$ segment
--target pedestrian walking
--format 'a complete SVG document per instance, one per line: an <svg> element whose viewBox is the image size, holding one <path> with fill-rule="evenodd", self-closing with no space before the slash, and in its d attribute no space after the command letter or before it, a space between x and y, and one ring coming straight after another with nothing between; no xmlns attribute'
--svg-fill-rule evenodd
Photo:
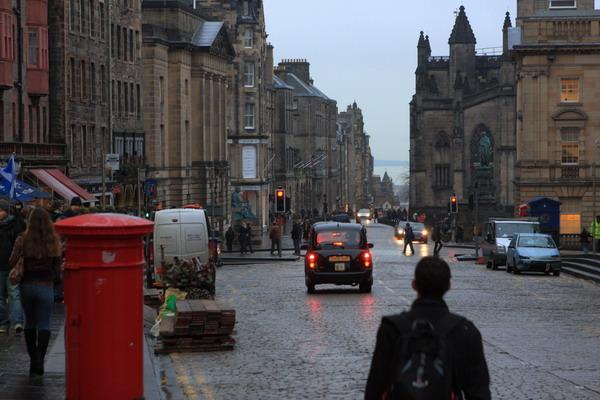
<svg viewBox="0 0 600 400"><path fill-rule="evenodd" d="M252 245L252 227L251 225L248 221L246 224L245 234L245 238L246 252L248 251L252 254L254 253Z"/></svg>
<svg viewBox="0 0 600 400"><path fill-rule="evenodd" d="M75 196L71 199L69 209L64 212L60 219L70 218L73 217L77 216L81 214L82 201L80 197Z"/></svg>
<svg viewBox="0 0 600 400"><path fill-rule="evenodd" d="M274 255L275 247L277 247L277 250L279 257L282 257L281 244L281 238L282 234L281 232L281 228L277 223L276 221L273 221L269 234L269 238L271 239L271 255Z"/></svg>
<svg viewBox="0 0 600 400"><path fill-rule="evenodd" d="M298 220L295 220L292 227L291 236L293 241L294 247L294 254L298 256L300 255L300 251L302 236L302 228Z"/></svg>
<svg viewBox="0 0 600 400"><path fill-rule="evenodd" d="M451 273L448 264L440 258L432 257L425 257L416 265L412 288L417 292L417 298L413 303L409 311L398 315L384 317L379 328L365 393L365 400L398 399L447 399L486 400L491 399L489 384L489 373L483 349L481 334L472 322L461 316L451 313L443 298L450 287Z"/></svg>
<svg viewBox="0 0 600 400"><path fill-rule="evenodd" d="M583 228L581 233L580 234L580 241L582 249L582 251L587 255L590 251L590 242L591 236L589 232L584 228Z"/></svg>
<svg viewBox="0 0 600 400"><path fill-rule="evenodd" d="M432 235L432 239L434 242L434 256L439 256L439 254L442 248L443 248L442 237L441 223L437 222L434 227L433 230Z"/></svg>
<svg viewBox="0 0 600 400"><path fill-rule="evenodd" d="M10 257L16 240L21 232L22 227L14 215L10 215L10 204L4 200L0 200L0 334L7 334L12 324L16 334L21 334L23 330L23 313L20 296L19 285L11 283L9 279L10 267Z"/></svg>
<svg viewBox="0 0 600 400"><path fill-rule="evenodd" d="M590 232L595 243L595 249L596 253L600 252L600 215L598 215L594 221L592 223L590 227Z"/></svg>
<svg viewBox="0 0 600 400"><path fill-rule="evenodd" d="M232 226L230 226L226 232L225 237L227 250L230 254L231 253L233 248L233 242L235 238L235 233Z"/></svg>
<svg viewBox="0 0 600 400"><path fill-rule="evenodd" d="M16 241L10 260L13 267L22 261L23 273L20 284L21 298L25 315L25 337L27 349L30 359L30 375L44 375L44 361L50 337L50 324L54 300L53 283L60 278L62 255L61 245L49 215L43 208L37 207L32 212L29 218L26 231Z"/></svg>
<svg viewBox="0 0 600 400"><path fill-rule="evenodd" d="M414 240L414 233L410 224L406 223L404 230L404 247L403 254L405 254L406 256L407 247L410 247L413 256L415 253L412 241Z"/></svg>
<svg viewBox="0 0 600 400"><path fill-rule="evenodd" d="M242 222L240 226L239 235L238 234L238 239L240 246L240 252L243 256L247 251L246 246L246 226L245 222Z"/></svg>

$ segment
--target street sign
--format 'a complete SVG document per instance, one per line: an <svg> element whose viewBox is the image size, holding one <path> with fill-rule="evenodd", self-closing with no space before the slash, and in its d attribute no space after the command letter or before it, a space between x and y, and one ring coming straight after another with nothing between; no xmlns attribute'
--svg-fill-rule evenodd
<svg viewBox="0 0 600 400"><path fill-rule="evenodd" d="M105 157L105 167L110 169L113 171L118 171L120 167L120 154L106 154Z"/></svg>

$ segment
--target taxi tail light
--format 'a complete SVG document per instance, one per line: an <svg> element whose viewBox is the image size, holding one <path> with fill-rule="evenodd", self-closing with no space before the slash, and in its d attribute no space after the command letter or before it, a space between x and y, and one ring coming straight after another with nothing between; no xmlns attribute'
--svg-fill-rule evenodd
<svg viewBox="0 0 600 400"><path fill-rule="evenodd" d="M315 253L311 253L307 254L308 265L310 269L314 269L316 268L317 256Z"/></svg>
<svg viewBox="0 0 600 400"><path fill-rule="evenodd" d="M370 252L362 252L360 258L364 267L366 268L370 268L372 265L372 256Z"/></svg>

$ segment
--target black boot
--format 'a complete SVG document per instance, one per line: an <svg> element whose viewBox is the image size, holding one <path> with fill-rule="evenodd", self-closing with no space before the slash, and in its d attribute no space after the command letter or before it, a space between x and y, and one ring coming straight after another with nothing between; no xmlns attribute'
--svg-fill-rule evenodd
<svg viewBox="0 0 600 400"><path fill-rule="evenodd" d="M25 329L24 333L26 344L28 354L30 358L30 367L29 371L30 375L34 375L39 368L38 363L37 340L37 329Z"/></svg>
<svg viewBox="0 0 600 400"><path fill-rule="evenodd" d="M49 330L39 330L38 335L37 354L38 366L36 374L40 375L44 375L44 362L51 334Z"/></svg>

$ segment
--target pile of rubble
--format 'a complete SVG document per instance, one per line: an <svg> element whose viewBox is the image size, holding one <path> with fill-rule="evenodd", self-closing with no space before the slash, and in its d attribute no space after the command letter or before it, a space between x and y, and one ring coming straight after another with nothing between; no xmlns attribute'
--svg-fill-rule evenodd
<svg viewBox="0 0 600 400"><path fill-rule="evenodd" d="M175 316L163 316L160 324L159 339L155 348L155 353L186 352L198 352L232 350L236 341L231 337L235 324L235 310L229 305L222 302L210 300L186 300L177 300Z"/></svg>

